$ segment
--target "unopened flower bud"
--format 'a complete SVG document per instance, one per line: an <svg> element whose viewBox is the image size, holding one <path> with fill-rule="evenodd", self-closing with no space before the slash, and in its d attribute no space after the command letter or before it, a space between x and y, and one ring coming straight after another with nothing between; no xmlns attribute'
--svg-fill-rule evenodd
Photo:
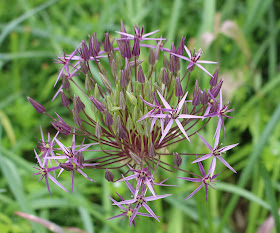
<svg viewBox="0 0 280 233"><path fill-rule="evenodd" d="M208 104L208 95L205 89L204 89L202 94L201 101L202 105L204 105Z"/></svg>
<svg viewBox="0 0 280 233"><path fill-rule="evenodd" d="M169 83L169 79L168 74L165 69L163 69L163 73L162 80L163 84L166 85Z"/></svg>
<svg viewBox="0 0 280 233"><path fill-rule="evenodd" d="M121 139L125 139L127 136L127 134L124 127L122 125L121 123L119 133L119 138Z"/></svg>
<svg viewBox="0 0 280 233"><path fill-rule="evenodd" d="M62 85L64 90L69 90L70 89L70 85L69 81L68 76L63 73L62 74Z"/></svg>
<svg viewBox="0 0 280 233"><path fill-rule="evenodd" d="M168 123L169 123L170 119L168 116L168 114L164 119L164 127L165 129Z"/></svg>
<svg viewBox="0 0 280 233"><path fill-rule="evenodd" d="M92 37L94 48L97 54L100 52L100 46L96 36L96 33L93 33Z"/></svg>
<svg viewBox="0 0 280 233"><path fill-rule="evenodd" d="M89 68L87 62L86 62L82 60L80 62L80 67L81 65L80 71L85 75L89 72Z"/></svg>
<svg viewBox="0 0 280 233"><path fill-rule="evenodd" d="M133 56L138 57L140 54L140 49L139 40L136 36L134 39L134 44L133 48L132 53Z"/></svg>
<svg viewBox="0 0 280 233"><path fill-rule="evenodd" d="M45 111L45 110L44 106L43 106L34 100L30 97L28 96L27 98L28 100L36 111L41 114L42 113L46 112Z"/></svg>
<svg viewBox="0 0 280 233"><path fill-rule="evenodd" d="M182 96L183 96L183 92L181 84L180 79L179 77L176 77L176 95L177 97Z"/></svg>
<svg viewBox="0 0 280 233"><path fill-rule="evenodd" d="M171 47L171 49L170 49L172 53L175 53L175 47L174 42L172 42ZM170 58L174 56L172 55L170 55Z"/></svg>
<svg viewBox="0 0 280 233"><path fill-rule="evenodd" d="M59 119L60 120L54 120L56 121L52 122L51 123L55 129L56 129L61 133L67 136L68 135L71 133L71 127L65 123L65 122L56 112L56 114Z"/></svg>
<svg viewBox="0 0 280 233"><path fill-rule="evenodd" d="M99 138L102 136L102 130L99 124L98 120L96 122L95 131L95 135L98 139Z"/></svg>
<svg viewBox="0 0 280 233"><path fill-rule="evenodd" d="M110 127L113 123L113 119L111 114L106 110L105 111L105 124Z"/></svg>
<svg viewBox="0 0 280 233"><path fill-rule="evenodd" d="M77 161L81 167L84 163L84 157L81 152L80 150L78 153L77 151Z"/></svg>
<svg viewBox="0 0 280 233"><path fill-rule="evenodd" d="M135 96L133 95L134 94L128 91L126 91L127 96L130 102L135 106L137 105L137 100Z"/></svg>
<svg viewBox="0 0 280 233"><path fill-rule="evenodd" d="M101 102L97 100L92 96L91 95L90 99L98 110L102 112L105 111L106 108L105 107Z"/></svg>
<svg viewBox="0 0 280 233"><path fill-rule="evenodd" d="M182 114L189 114L187 103L186 100L182 108Z"/></svg>
<svg viewBox="0 0 280 233"><path fill-rule="evenodd" d="M138 82L143 83L145 82L145 78L142 67L143 66L139 65L138 76Z"/></svg>
<svg viewBox="0 0 280 233"><path fill-rule="evenodd" d="M120 108L123 110L125 110L126 106L125 98L124 97L123 92L120 92Z"/></svg>
<svg viewBox="0 0 280 233"><path fill-rule="evenodd" d="M69 106L70 104L70 102L66 96L63 91L60 91L62 105L65 107Z"/></svg>
<svg viewBox="0 0 280 233"><path fill-rule="evenodd" d="M173 154L174 158L173 156L174 161L174 165L177 167L179 167L182 163L182 159L178 153L176 152L174 152Z"/></svg>
<svg viewBox="0 0 280 233"><path fill-rule="evenodd" d="M163 65L165 68L169 68L170 64L170 63L167 57L166 58L166 54L164 52L163 59Z"/></svg>
<svg viewBox="0 0 280 233"><path fill-rule="evenodd" d="M150 49L149 58L149 64L153 66L155 64L156 58L154 52L154 50L152 49Z"/></svg>
<svg viewBox="0 0 280 233"><path fill-rule="evenodd" d="M149 154L148 154L150 158L154 158L156 156L156 152L153 144L151 142L151 145L149 149Z"/></svg>
<svg viewBox="0 0 280 233"><path fill-rule="evenodd" d="M85 107L85 106L78 95L78 97L76 96L74 96L74 109L77 113L78 115Z"/></svg>
<svg viewBox="0 0 280 233"><path fill-rule="evenodd" d="M121 122L120 116L118 115L114 123L114 127L116 134L119 134Z"/></svg>
<svg viewBox="0 0 280 233"><path fill-rule="evenodd" d="M105 37L103 45L104 47L104 51L108 52L109 54L112 50L112 43L110 41L109 37L109 33L105 33Z"/></svg>
<svg viewBox="0 0 280 233"><path fill-rule="evenodd" d="M126 31L125 26L122 20L121 21L121 32L126 33ZM127 38L127 36L123 35L121 35L121 38Z"/></svg>
<svg viewBox="0 0 280 233"><path fill-rule="evenodd" d="M199 86L198 85L198 81L196 80L194 91L193 96L192 105L194 106L198 106L200 104L201 100L201 91Z"/></svg>
<svg viewBox="0 0 280 233"><path fill-rule="evenodd" d="M85 41L83 39L82 43L82 47L79 52L81 57L84 61L88 61L90 58L90 52L87 45Z"/></svg>
<svg viewBox="0 0 280 233"><path fill-rule="evenodd" d="M99 73L101 77L101 79L106 88L109 93L109 95L112 91L111 83L110 82L106 76L104 74L100 73Z"/></svg>
<svg viewBox="0 0 280 233"><path fill-rule="evenodd" d="M76 111L73 109L72 108L73 118L76 125L81 126L82 124L81 118L79 116L77 112L78 111Z"/></svg>
<svg viewBox="0 0 280 233"><path fill-rule="evenodd" d="M184 53L184 49L185 41L186 37L181 37L181 39L178 49L176 50L176 54L178 54L182 56Z"/></svg>
<svg viewBox="0 0 280 233"><path fill-rule="evenodd" d="M211 94L212 94L214 98L216 98L220 92L223 82L222 78L217 85L211 90Z"/></svg>
<svg viewBox="0 0 280 233"><path fill-rule="evenodd" d="M120 53L124 59L125 58L130 59L131 57L131 53L129 44L129 40L117 40L117 42L119 49Z"/></svg>
<svg viewBox="0 0 280 233"><path fill-rule="evenodd" d="M116 77L118 72L118 69L115 59L112 59L111 64L111 70L113 77Z"/></svg>
<svg viewBox="0 0 280 233"><path fill-rule="evenodd" d="M126 73L123 69L121 72L121 75L120 84L122 88L125 88L128 83L126 75Z"/></svg>
<svg viewBox="0 0 280 233"><path fill-rule="evenodd" d="M107 169L106 170L105 175L105 179L110 182L113 182L114 180L114 174L113 176L112 172Z"/></svg>
<svg viewBox="0 0 280 233"><path fill-rule="evenodd" d="M217 85L218 75L219 68L218 66L214 74L213 73L213 77L211 77L209 84L214 87L215 86Z"/></svg>
<svg viewBox="0 0 280 233"><path fill-rule="evenodd" d="M86 73L85 84L85 88L89 93L93 88L94 90L95 85L93 79L87 74Z"/></svg>

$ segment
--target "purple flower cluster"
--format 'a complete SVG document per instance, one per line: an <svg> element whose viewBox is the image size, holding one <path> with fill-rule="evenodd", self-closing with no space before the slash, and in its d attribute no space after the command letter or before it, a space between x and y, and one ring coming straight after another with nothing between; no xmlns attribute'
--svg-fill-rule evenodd
<svg viewBox="0 0 280 233"><path fill-rule="evenodd" d="M115 206L120 207L121 213L111 218L128 217L129 225L135 225L135 220L142 216L155 218L159 222L159 217L152 210L148 202L167 197L172 194L157 195L154 186L176 186L164 184L167 179L159 183L155 183L156 170L160 168L173 172L179 170L196 177L177 177L184 180L202 183L187 199L191 197L205 185L206 201L208 194L208 188L212 186L218 174L214 174L219 161L232 171L236 172L221 155L239 144L220 147L220 130L225 137L224 118L231 118L226 114L234 110L228 109L229 103L223 106L222 97L222 89L223 80L218 80L218 66L213 75L200 64L216 64L216 62L200 60L202 50L191 52L185 45L185 37L182 37L177 50L173 42L170 48L165 47L166 39L161 37L157 38L149 38L159 30L144 34L144 27L134 26L134 34L129 34L122 21L121 30L117 33L121 36L112 40L108 33L105 33L103 42L99 42L95 33L88 38L88 42L84 41L69 55L64 54L58 57L55 62L62 65L55 83L60 85L52 100L60 95L62 106L68 110L73 119L71 124L66 123L56 112L56 117L49 115L44 107L30 97L27 98L37 112L45 114L52 119L51 124L58 131L52 139L49 132L46 142L41 129L41 139L38 146L39 153L35 150L36 158L39 166L37 175L41 175L39 180L45 178L47 188L50 194L48 179L52 180L59 187L68 192L57 179L63 171L69 172L71 177L72 191L74 187L74 177L77 172L90 181L95 182L86 173L87 169L105 169L105 179L111 182L119 182L124 181L130 192L129 198L125 199L118 193L119 202L109 196ZM191 137L198 137L210 151L208 154L187 153L161 153L170 145L187 139L187 145L191 141ZM218 122L214 136L214 144L213 148L199 133L210 121L217 118ZM196 156L193 162L198 164L202 177L183 170L182 155ZM191 80L191 75L196 66L209 76L209 88L202 90L199 85L199 80ZM66 147L60 138L61 135L72 135L72 145ZM209 169L206 173L201 162L208 159L212 160ZM162 160L162 156L173 156L175 164L169 164ZM120 178L114 179L114 171L124 171L124 167L126 171ZM182 77L180 70L183 63L186 68ZM81 138L81 143L77 143L76 137ZM139 211L145 208L146 214ZM92 153L99 152L98 156ZM75 93L78 88L79 92Z"/></svg>

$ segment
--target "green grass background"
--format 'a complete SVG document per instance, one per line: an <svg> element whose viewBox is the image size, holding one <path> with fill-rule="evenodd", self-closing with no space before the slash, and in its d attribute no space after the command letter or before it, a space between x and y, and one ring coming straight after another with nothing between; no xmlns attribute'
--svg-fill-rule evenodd
<svg viewBox="0 0 280 233"><path fill-rule="evenodd" d="M280 232L279 216L280 168L280 82L279 61L280 41L279 37L280 23L280 2L271 0L173 0L136 1L130 0L49 0L6 0L0 2L0 192L0 232L39 232L45 233L49 230L15 215L15 211L29 213L51 221L63 227L76 227L89 232L158 232L187 233L191 232L206 233L242 232L255 233L270 215L274 217L275 225L274 230L265 232ZM160 29L163 36L178 45L181 36L187 36L187 44L191 47L202 48L204 52L202 59L219 61L220 71L219 76L224 79L224 98L231 101L231 107L236 110L231 114L234 118L226 122L226 138L223 143L227 145L238 142L241 144L226 156L228 162L238 171L237 175L220 167L223 172L215 190L211 190L208 203L205 202L203 189L192 200L183 200L195 187L193 183L182 182L175 179L181 173L171 174L161 171L163 177L167 177L182 187L157 190L161 193L172 193L171 198L153 203L152 207L157 215L162 216L161 223L143 218L137 222L137 228L128 227L127 221L120 222L116 220L106 221L105 219L119 213L116 207L112 207L107 195L112 195L116 189L120 193L127 193L126 186L104 182L104 174L100 172L91 173L98 184L92 184L84 179L77 178L74 193L68 194L51 184L53 196L49 197L44 182L37 183L37 177L32 176L35 161L33 150L40 136L39 125L46 131L53 132L47 117L37 114L25 97L30 96L45 106L50 113L58 112L63 115L59 101L51 102L54 92L53 85L60 67L53 63L53 58L64 50L69 54L89 34L96 32L99 40L103 39L103 34L108 31L112 34L119 29L121 19L131 33L134 24L145 25L145 32ZM206 150L197 140L189 145L187 150L205 154ZM214 131L215 123L211 123L204 134L210 141ZM186 145L182 144L171 150L186 151ZM69 186L69 176L64 176L61 183ZM198 72L200 81L207 77ZM189 158L184 158L184 164L190 164ZM187 165L187 169L197 171L193 166Z"/></svg>

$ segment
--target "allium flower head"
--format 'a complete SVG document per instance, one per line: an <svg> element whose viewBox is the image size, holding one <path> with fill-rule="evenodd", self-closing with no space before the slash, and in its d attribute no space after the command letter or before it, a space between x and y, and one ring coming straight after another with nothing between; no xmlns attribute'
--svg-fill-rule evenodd
<svg viewBox="0 0 280 233"><path fill-rule="evenodd" d="M198 162L202 174L201 178L182 178L184 179L202 183L196 191L205 185L207 198L208 186L212 187L213 179L218 175L213 175L216 164L216 158L234 171L232 167L225 162L221 155L238 144L220 148L219 143L220 128L224 126L224 117L228 118L227 113L232 111L228 104L223 106L221 92L223 80L218 80L218 69L206 70L201 64L216 64L216 62L200 60L201 50L191 53L186 46L186 37L182 36L178 44L171 42L171 46L166 46L166 39L162 37L151 37L160 30L144 33L144 28L137 25L129 30L121 21L121 27L115 39L111 32L106 32L103 37L102 42L98 41L96 33L89 34L87 40L83 40L74 51L58 56L54 63L61 65L55 84L56 90L52 101L61 101L61 106L66 110L49 114L44 107L29 97L29 101L37 112L47 115L51 120L51 124L57 132L53 136L50 132L46 141L43 136L35 153L39 166L37 174L45 179L49 190L48 179L66 191L64 187L57 181L61 173L69 172L71 179L71 190L74 190L74 178L77 174L90 181L93 186L95 181L86 173L91 168L93 175L103 169L106 181L113 182L124 181L131 192L126 196L117 194L121 201L117 201L111 197L113 204L121 209L122 213L111 218L128 217L130 225L135 225L136 218L145 217L153 217L159 222L159 218L149 206L150 201L155 201L169 196L172 194L156 194L155 185L174 187L175 185L164 183L168 178L158 182L158 169L174 172L178 170L187 174L194 174L185 170L184 155L195 155L201 152L195 151L189 152L189 143L184 143L188 154L174 152L172 145L182 141L191 142L191 137L200 137L211 152L194 161ZM215 116L219 117L215 136L214 149L198 134ZM200 77L192 77L192 71L196 65L209 75L209 86L202 90ZM212 157L212 163L209 171L205 174L201 161ZM72 144L68 145L64 143L65 137L72 137ZM182 63L186 63L187 69L181 70ZM141 208L148 213L140 212ZM68 118L64 112L69 112ZM173 159L163 159L169 156Z"/></svg>

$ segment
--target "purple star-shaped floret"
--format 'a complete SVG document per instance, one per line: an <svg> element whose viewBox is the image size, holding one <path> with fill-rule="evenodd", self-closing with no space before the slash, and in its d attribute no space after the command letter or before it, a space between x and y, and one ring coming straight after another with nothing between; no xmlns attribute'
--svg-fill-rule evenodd
<svg viewBox="0 0 280 233"><path fill-rule="evenodd" d="M192 192L185 200L189 199L190 198L195 194L204 186L205 186L205 190L206 202L208 199L208 191L209 187L214 188L211 184L212 183L217 182L217 180L214 180L220 173L213 176L209 176L211 169L208 171L206 175L203 165L200 163L202 162L198 162L199 168L202 175L203 176L200 176L196 175L200 178L194 178L182 177L178 177L178 178L194 182L201 182L201 185ZM198 156L197 157L198 159Z"/></svg>
<svg viewBox="0 0 280 233"><path fill-rule="evenodd" d="M68 192L70 192L62 185L50 174L49 173L61 168L59 166L55 167L48 168L44 165L43 164L37 153L35 149L34 148L35 155L38 162L39 168L33 167L39 171L39 172L32 174L35 175L41 175L38 181L43 180L41 179L45 178L46 183L49 194L51 195L50 189L49 187L48 178L49 178L57 185L65 191Z"/></svg>
<svg viewBox="0 0 280 233"><path fill-rule="evenodd" d="M147 37L156 33L161 30L156 30L152 32L144 34L143 35L144 29L144 27L143 26L140 30L139 26L135 26L134 29L135 35L129 34L130 33L116 31L116 33L121 34L119 35L126 36L117 40L122 40L126 39L130 40L134 40L135 37L139 39L140 41L147 40L157 40L155 41L163 40L167 40L163 38L147 38Z"/></svg>
<svg viewBox="0 0 280 233"><path fill-rule="evenodd" d="M157 91L159 96L163 103L166 109L170 109L169 114L163 114L151 115L151 117L155 118L159 118L164 119L168 118L169 121L164 130L162 134L162 136L159 142L159 144L160 144L169 131L174 121L175 121L177 125L189 142L190 140L185 131L184 128L179 120L181 118L185 119L186 118L203 118L202 116L198 116L186 114L180 114L180 111L184 103L187 96L188 92L186 93L178 104L176 108L177 109L172 109L165 99L164 98L160 93L161 92Z"/></svg>
<svg viewBox="0 0 280 233"><path fill-rule="evenodd" d="M199 158L192 162L193 163L199 162L207 159L211 157L212 157L212 161L209 170L211 170L211 177L213 176L216 165L216 158L217 158L226 166L235 173L237 173L221 156L222 154L238 145L239 143L234 144L220 148L221 147L217 145L219 144L215 142L214 148L212 148L208 142L198 133L197 134L201 139L206 146L211 150L211 153L209 153Z"/></svg>
<svg viewBox="0 0 280 233"><path fill-rule="evenodd" d="M226 113L234 111L234 109L228 109L229 103L229 102L225 105L223 107L222 98L222 92L220 89L220 99L217 111L209 114L208 115L204 115L204 118L213 117L217 116L218 118L218 122L216 130L214 135L215 139L216 137L215 144L218 144L219 140L220 132L221 128L223 128L223 134L225 137L225 128L224 121L223 117L229 118L233 118L227 115L226 114Z"/></svg>
<svg viewBox="0 0 280 233"><path fill-rule="evenodd" d="M42 160L43 158L43 161L42 166L45 167L47 160L48 162L47 157L55 157L54 150L56 150L57 149L53 147L56 145L55 139L57 138L57 137L59 133L58 131L52 140L49 132L48 135L48 139L45 141L42 129L42 128L40 125L41 139L39 142L38 147L40 149L40 153L39 155Z"/></svg>
<svg viewBox="0 0 280 233"><path fill-rule="evenodd" d="M60 71L58 75L57 79L54 85L55 87L62 74L65 70L66 72L69 76L69 66L73 66L70 62L76 54L77 53L79 48L81 44L69 55L66 55L64 51L63 57L57 57L59 58L54 60L56 61L54 63L62 64L64 65Z"/></svg>
<svg viewBox="0 0 280 233"><path fill-rule="evenodd" d="M143 207L150 213L153 218L154 218L159 222L160 222L158 218L152 210L147 204L148 201L152 201L164 198L171 195L172 194L158 195L145 197L145 187L144 185L141 189L141 194L139 195L137 195L137 197L132 199L119 202L113 204L113 205L132 204L136 204L136 206L133 210L133 212L129 221L129 225L133 221L137 214L140 208ZM129 189L133 196L135 194L135 190L127 180L124 180Z"/></svg>
<svg viewBox="0 0 280 233"><path fill-rule="evenodd" d="M60 164L61 169L58 175L59 176L63 171L64 170L70 171L71 172L72 182L72 191L73 193L74 183L74 179L75 171L76 171L90 181L95 182L95 181L90 178L82 169L85 167L94 166L99 164L97 163L92 163L88 164L83 162L82 152L86 150L88 148L93 145L95 145L98 143L93 143L85 145L83 145L84 139L78 150L76 150L75 138L75 134L73 134L72 144L71 148L68 148L59 141L59 140L55 139L56 142L64 154L65 155L60 155L53 157L48 157L48 159L57 159L55 160L62 159L66 159L65 163Z"/></svg>
<svg viewBox="0 0 280 233"><path fill-rule="evenodd" d="M134 195L135 199L137 198L140 188L146 185L153 195L154 196L156 196L153 186L153 185L168 186L174 186L176 185L171 185L163 184L167 179L159 183L155 183L154 180L153 175L151 175L148 171L148 167L144 168L141 170L132 169L129 165L130 171L134 172L134 174L126 177L122 177L124 178L118 181L126 181L134 179L137 181L136 188Z"/></svg>
<svg viewBox="0 0 280 233"><path fill-rule="evenodd" d="M125 207L122 205L118 204L118 202L111 197L109 195L109 197L115 205L116 204L122 211L122 213L112 217L106 220L116 219L114 218L123 217L121 220L121 222L124 218L128 217L129 219L130 226L132 222L135 228L135 220L134 218L131 222L130 219L133 213L134 209L131 204L126 204ZM137 215L142 216L149 217L153 217L152 215L145 213L139 212L138 211L135 217L135 218L140 219L137 216ZM116 192L119 197L123 202L124 200L124 199L121 195ZM159 217L158 215L157 217Z"/></svg>
<svg viewBox="0 0 280 233"><path fill-rule="evenodd" d="M193 52L193 56L191 53L189 49L185 46L184 45L185 50L187 53L188 57L183 56L175 53L169 53L171 54L178 57L182 59L190 62L187 67L188 70L192 71L194 68L194 66L196 66L198 67L206 73L211 77L213 77L213 75L202 66L200 64L204 63L205 64L217 64L217 62L210 61L200 60L199 59L202 53L202 52L201 48L198 52L198 53Z"/></svg>
<svg viewBox="0 0 280 233"><path fill-rule="evenodd" d="M153 109L146 114L140 118L139 119L137 122L144 120L144 119L153 116L151 115L163 114L161 113L166 112L175 111L172 109L168 109L162 108L162 107L158 101L156 97L156 95L154 92L154 98L155 104L152 104L146 101L140 96L139 97L143 102L145 104L151 107L153 107ZM151 133L156 122L157 118L153 118L152 121L150 129L150 131ZM164 122L163 119L160 119L161 129L163 133L164 126Z"/></svg>

